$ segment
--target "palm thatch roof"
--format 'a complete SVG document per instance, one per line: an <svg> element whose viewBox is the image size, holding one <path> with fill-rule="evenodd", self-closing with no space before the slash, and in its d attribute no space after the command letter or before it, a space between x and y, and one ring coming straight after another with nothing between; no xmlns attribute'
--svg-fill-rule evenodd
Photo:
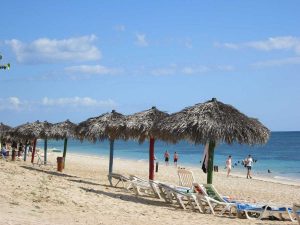
<svg viewBox="0 0 300 225"><path fill-rule="evenodd" d="M5 136L6 132L7 132L12 128L10 126L6 125L1 122L0 125L0 137L1 137Z"/></svg>
<svg viewBox="0 0 300 225"><path fill-rule="evenodd" d="M52 124L46 121L42 122L41 122L37 120L37 121L31 123L27 123L16 127L10 130L9 132L11 137L18 139L29 140L29 139L42 138L42 139L50 137L49 136L50 129L52 125Z"/></svg>
<svg viewBox="0 0 300 225"><path fill-rule="evenodd" d="M241 144L243 143L251 145L256 144L263 144L267 142L269 138L270 132L265 126L256 119L248 117L230 105L220 102L213 98L212 100L207 102L188 107L181 111L173 114L161 122L158 127L158 131L162 139L167 141L174 142L177 140L184 139L190 140L196 144L204 144L210 141L231 143L236 142Z"/></svg>
<svg viewBox="0 0 300 225"><path fill-rule="evenodd" d="M158 138L160 138L156 136L157 124L162 120L168 116L168 114L159 110L155 107L151 107L153 108L140 112L136 113L132 115L127 116L126 128L126 132L129 137L131 138L138 139L141 144L145 139L151 137Z"/></svg>
<svg viewBox="0 0 300 225"><path fill-rule="evenodd" d="M52 125L50 130L49 133L49 137L51 138L58 139L71 138L75 137L76 131L76 129L77 125L73 123L68 120L61 122Z"/></svg>
<svg viewBox="0 0 300 225"><path fill-rule="evenodd" d="M118 139L124 139L124 140L128 139L125 132L126 122L126 117L123 115L119 113L114 110L111 111L113 112L103 114L97 117L90 118L78 124L78 126L76 130L76 135L80 140L87 139L94 142L99 139L100 140L109 139L113 140Z"/></svg>

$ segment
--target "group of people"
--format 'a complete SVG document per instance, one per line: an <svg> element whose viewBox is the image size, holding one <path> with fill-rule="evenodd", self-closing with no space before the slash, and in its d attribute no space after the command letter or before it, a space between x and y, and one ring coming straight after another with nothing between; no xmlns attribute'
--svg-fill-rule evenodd
<svg viewBox="0 0 300 225"><path fill-rule="evenodd" d="M252 170L252 166L254 161L251 155L247 155L249 156L247 157L242 161L242 165L243 165L246 167L247 171L247 179L252 179L251 170ZM231 171L233 166L232 165L232 157L233 156L229 155L226 161L227 177L230 176ZM167 149L164 154L165 164L167 167L169 164L170 158L170 154ZM179 159L179 156L177 152L175 150L173 157L174 165L177 166L177 163Z"/></svg>
<svg viewBox="0 0 300 225"><path fill-rule="evenodd" d="M1 157L5 159L6 159L10 151L16 151L17 147L16 143L14 142L12 143L1 143Z"/></svg>
<svg viewBox="0 0 300 225"><path fill-rule="evenodd" d="M7 159L8 155L9 152L13 152L12 153L16 152L19 154L16 156L20 157L23 153L25 150L25 145L24 145L21 143L18 144L18 143L14 141L11 143L1 143L1 146L0 155L3 159ZM27 149L29 153L32 152L32 147L30 144Z"/></svg>
<svg viewBox="0 0 300 225"><path fill-rule="evenodd" d="M247 179L252 179L251 173L253 161L253 159L251 155L247 155L249 156L243 160L242 163L247 169ZM231 155L229 155L226 161L227 174L227 178L229 176L232 168L232 159Z"/></svg>
<svg viewBox="0 0 300 225"><path fill-rule="evenodd" d="M169 165L170 155L167 149L164 154L165 162L165 164L168 166ZM174 165L177 166L177 161L178 163L179 156L177 152L174 152L173 161L174 159Z"/></svg>

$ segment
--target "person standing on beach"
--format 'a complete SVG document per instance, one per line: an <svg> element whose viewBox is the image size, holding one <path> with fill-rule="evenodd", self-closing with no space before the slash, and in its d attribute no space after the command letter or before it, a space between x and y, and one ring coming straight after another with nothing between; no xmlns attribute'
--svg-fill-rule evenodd
<svg viewBox="0 0 300 225"><path fill-rule="evenodd" d="M6 159L6 151L7 151L5 147L5 144L2 144L1 153L2 158L5 159Z"/></svg>
<svg viewBox="0 0 300 225"><path fill-rule="evenodd" d="M174 154L174 165L177 166L177 162L179 158L178 154L177 153L176 151Z"/></svg>
<svg viewBox="0 0 300 225"><path fill-rule="evenodd" d="M245 163L247 170L247 180L248 178L252 179L251 172L253 160L254 159L250 156L252 155L248 155L247 159L246 159Z"/></svg>
<svg viewBox="0 0 300 225"><path fill-rule="evenodd" d="M232 165L232 160L231 155L229 155L226 161L227 175L228 178L229 176L231 171Z"/></svg>
<svg viewBox="0 0 300 225"><path fill-rule="evenodd" d="M170 156L168 151L166 150L164 154L165 162L167 167L169 164L169 158Z"/></svg>

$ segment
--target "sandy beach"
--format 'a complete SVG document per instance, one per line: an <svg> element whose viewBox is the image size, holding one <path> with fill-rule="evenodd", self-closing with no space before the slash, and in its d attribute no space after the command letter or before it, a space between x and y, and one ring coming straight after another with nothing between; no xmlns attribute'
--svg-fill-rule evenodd
<svg viewBox="0 0 300 225"><path fill-rule="evenodd" d="M110 187L107 179L108 169L108 158L70 154L67 155L66 169L61 173L56 171L56 161L57 153L49 153L49 161L54 165L41 166L33 165L29 162L17 161L13 162L0 160L0 169L1 188L0 197L0 224L22 225L49 224L140 224L148 225L153 224L296 224L288 221L277 221L265 220L261 221L214 216L210 214L202 214L198 212L188 210L184 211L175 205L170 205L161 200L149 197L136 197L133 193L121 188ZM241 176L234 175L228 178L222 173L214 173L214 184L221 194L246 199L253 202L265 202L290 206L295 202L300 200L300 184L286 184L258 179L247 179ZM114 171L125 175L134 174L144 178L148 177L148 162L119 159L114 159ZM175 166L160 165L159 172L155 174L155 179L177 184L178 180ZM198 182L205 183L206 179L200 168L190 168L193 172Z"/></svg>

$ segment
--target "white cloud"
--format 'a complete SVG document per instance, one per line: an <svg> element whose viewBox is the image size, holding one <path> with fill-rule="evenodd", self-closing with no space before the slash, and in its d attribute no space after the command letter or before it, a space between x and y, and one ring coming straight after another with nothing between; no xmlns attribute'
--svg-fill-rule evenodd
<svg viewBox="0 0 300 225"><path fill-rule="evenodd" d="M240 43L215 43L214 46L217 47L222 47L234 49L247 48L253 48L259 50L267 51L276 50L289 50L293 51L297 54L300 54L300 38L296 37L288 36L283 36L281 37L271 37L266 40Z"/></svg>
<svg viewBox="0 0 300 225"><path fill-rule="evenodd" d="M158 76L171 75L176 73L178 71L174 68L171 67L167 68L157 68L151 71L151 74L154 75Z"/></svg>
<svg viewBox="0 0 300 225"><path fill-rule="evenodd" d="M124 25L118 24L120 25L116 25L114 28L114 30L118 31L119 32L124 32L126 29Z"/></svg>
<svg viewBox="0 0 300 225"><path fill-rule="evenodd" d="M144 34L137 33L136 36L136 41L135 43L139 46L143 47L147 47L149 44L147 40L146 39L146 35Z"/></svg>
<svg viewBox="0 0 300 225"><path fill-rule="evenodd" d="M238 44L228 43L223 43L215 42L214 45L214 47L219 47L217 48L222 47L232 49L238 49L239 47L239 45Z"/></svg>
<svg viewBox="0 0 300 225"><path fill-rule="evenodd" d="M300 38L290 37L291 36L287 36L285 37L281 37L269 38L268 40L262 41L258 41L246 43L246 46L258 49L259 50L263 50L267 51L274 50L293 50L297 53L300 54Z"/></svg>
<svg viewBox="0 0 300 225"><path fill-rule="evenodd" d="M66 66L65 71L69 73L74 73L91 74L100 74L100 75L104 74L108 74L112 75L117 74L122 72L122 70L120 69L110 68L100 65L80 65L78 66L73 66L67 67Z"/></svg>
<svg viewBox="0 0 300 225"><path fill-rule="evenodd" d="M0 98L0 110L17 110L22 109L20 108L26 104L22 103L18 97L10 97L6 98Z"/></svg>
<svg viewBox="0 0 300 225"><path fill-rule="evenodd" d="M18 108L21 102L20 102L19 98L15 97L11 97L10 96L9 101L13 107L14 107Z"/></svg>
<svg viewBox="0 0 300 225"><path fill-rule="evenodd" d="M114 108L117 106L116 102L111 99L103 100L99 100L88 97L81 97L53 98L45 97L40 100L22 100L17 97L10 97L6 98L0 98L0 111L7 110L21 111L36 110L40 110L47 108L53 108L57 107L66 108L71 108L82 107L82 109L93 108L103 108L108 109Z"/></svg>
<svg viewBox="0 0 300 225"><path fill-rule="evenodd" d="M289 57L291 58L278 59L274 60L270 60L257 62L251 65L254 67L260 68L265 67L281 66L288 65L299 65L300 63L300 57Z"/></svg>
<svg viewBox="0 0 300 225"><path fill-rule="evenodd" d="M210 71L210 70L211 69L206 66L199 66L195 67L185 67L180 71L184 74L189 75L203 73Z"/></svg>
<svg viewBox="0 0 300 225"><path fill-rule="evenodd" d="M179 74L190 75L194 75L211 72L214 71L225 71L225 72L234 70L234 67L230 65L222 65L208 66L202 65L192 66L188 66L180 67L176 65L170 65L170 66L153 69L151 72L152 75L160 76L169 75Z"/></svg>
<svg viewBox="0 0 300 225"><path fill-rule="evenodd" d="M30 43L25 43L19 40L15 39L5 41L5 43L11 47L16 56L18 62L23 63L52 63L64 61L78 62L85 61L97 60L101 58L101 53L99 49L93 44L97 38L95 35L91 35L87 36L84 36L66 39L60 39L62 40L43 38L37 39Z"/></svg>
<svg viewBox="0 0 300 225"><path fill-rule="evenodd" d="M98 100L88 97L80 97L60 98L52 98L44 97L42 100L42 105L47 106L51 106L70 107L76 107L80 106L89 107L99 107L108 108L115 107L116 105L116 103L112 100L111 99L105 100Z"/></svg>

